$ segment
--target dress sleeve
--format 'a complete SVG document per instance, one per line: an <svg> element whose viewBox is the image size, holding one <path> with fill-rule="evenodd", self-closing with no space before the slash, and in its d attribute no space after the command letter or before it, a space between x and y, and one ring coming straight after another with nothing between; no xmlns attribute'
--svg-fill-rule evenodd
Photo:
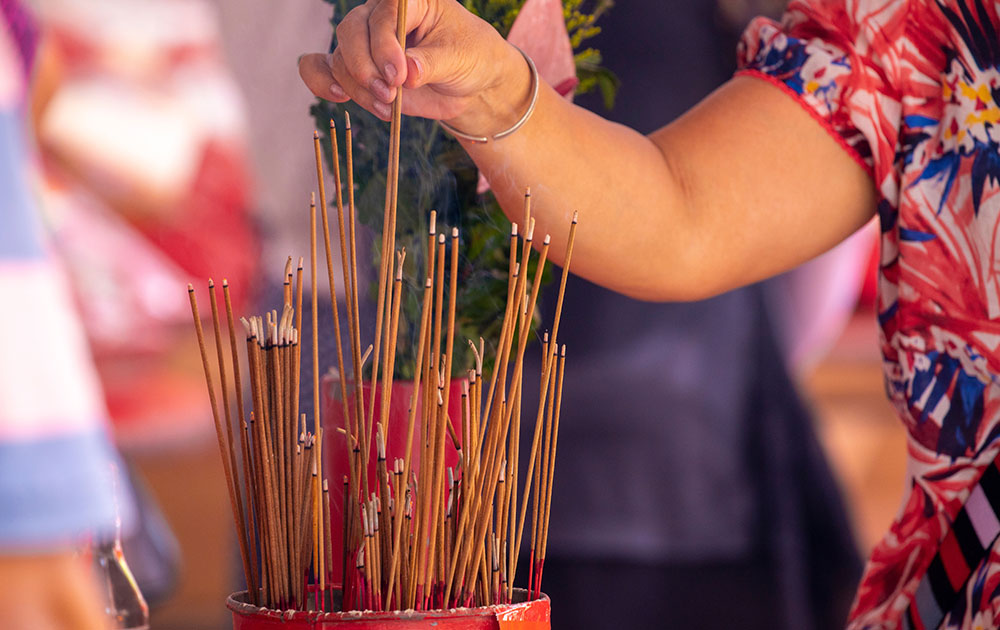
<svg viewBox="0 0 1000 630"><path fill-rule="evenodd" d="M843 0L792 0L780 23L764 18L755 18L745 31L738 48L739 75L755 77L772 82L798 101L875 179L879 187L892 182L901 108L892 70L898 66L896 45L905 23L906 3L899 0L865 3L847 3Z"/></svg>

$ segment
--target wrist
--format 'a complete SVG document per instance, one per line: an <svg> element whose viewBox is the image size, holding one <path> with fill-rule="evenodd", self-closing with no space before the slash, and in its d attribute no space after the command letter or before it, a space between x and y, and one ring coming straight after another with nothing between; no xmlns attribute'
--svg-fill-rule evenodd
<svg viewBox="0 0 1000 630"><path fill-rule="evenodd" d="M443 122L454 129L469 135L490 138L516 126L532 106L535 88L533 74L525 55L519 49L501 39L501 48L488 65L491 77L486 83L485 87L469 98L469 102L460 114Z"/></svg>

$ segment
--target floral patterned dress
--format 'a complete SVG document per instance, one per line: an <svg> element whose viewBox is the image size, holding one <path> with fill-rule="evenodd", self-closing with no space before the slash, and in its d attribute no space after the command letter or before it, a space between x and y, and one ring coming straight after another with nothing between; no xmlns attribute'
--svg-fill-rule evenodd
<svg viewBox="0 0 1000 630"><path fill-rule="evenodd" d="M878 315L886 390L908 432L907 492L898 516L870 558L850 615L851 629L904 627L903 617L934 554L981 475L1000 450L1000 148L1000 3L995 0L793 0L780 24L760 18L751 23L740 45L741 74L771 81L799 101L872 176L878 189L881 238ZM987 560L973 569L953 608L944 611L943 628L996 628L1000 619L1000 545L995 540L987 546Z"/></svg>

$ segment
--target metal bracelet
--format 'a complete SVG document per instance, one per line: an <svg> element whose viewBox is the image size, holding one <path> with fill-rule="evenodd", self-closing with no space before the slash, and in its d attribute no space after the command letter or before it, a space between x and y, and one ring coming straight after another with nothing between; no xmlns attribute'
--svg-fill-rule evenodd
<svg viewBox="0 0 1000 630"><path fill-rule="evenodd" d="M525 124L531 116L535 108L539 92L540 80L537 68L532 59L522 50L516 46L514 46L522 55L527 62L530 70L532 85L532 90L530 102L526 111L518 121L514 123L511 127L492 136L492 140L497 141L512 134ZM442 121L438 121L440 126L457 138L476 143L487 143L491 139L487 136L477 136L465 133Z"/></svg>

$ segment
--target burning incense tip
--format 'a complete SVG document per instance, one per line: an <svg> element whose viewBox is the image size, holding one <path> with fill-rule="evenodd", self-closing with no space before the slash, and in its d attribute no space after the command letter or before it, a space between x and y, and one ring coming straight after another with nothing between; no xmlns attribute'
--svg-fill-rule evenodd
<svg viewBox="0 0 1000 630"><path fill-rule="evenodd" d="M403 281L402 280L403 266L405 259L406 251L404 246L397 254L397 270L395 280L399 282Z"/></svg>
<svg viewBox="0 0 1000 630"><path fill-rule="evenodd" d="M476 346L474 342L470 339L468 342L471 348L475 358L476 364L476 371L481 373L482 360L482 356L479 350Z"/></svg>
<svg viewBox="0 0 1000 630"><path fill-rule="evenodd" d="M304 258L300 256L298 260L298 269L301 270L303 269L304 262Z"/></svg>
<svg viewBox="0 0 1000 630"><path fill-rule="evenodd" d="M335 120L331 117L329 120L329 125L331 130L335 130L336 128L335 124Z"/></svg>
<svg viewBox="0 0 1000 630"><path fill-rule="evenodd" d="M214 282L210 277L208 280L208 287L210 288L214 288Z"/></svg>
<svg viewBox="0 0 1000 630"><path fill-rule="evenodd" d="M443 234L438 235L438 240L439 244L443 244L444 243L446 239L445 234L441 233Z"/></svg>
<svg viewBox="0 0 1000 630"><path fill-rule="evenodd" d="M430 289L432 286L432 280L431 278L427 278L425 281L425 289Z"/></svg>
<svg viewBox="0 0 1000 630"><path fill-rule="evenodd" d="M525 197L530 197L531 195L531 190L530 186L528 187L526 187Z"/></svg>
<svg viewBox="0 0 1000 630"><path fill-rule="evenodd" d="M544 246L545 245L549 245L550 244L551 236L548 234L547 233L543 241Z"/></svg>
<svg viewBox="0 0 1000 630"><path fill-rule="evenodd" d="M430 213L429 226L429 234L432 235L436 233L436 211L432 210Z"/></svg>
<svg viewBox="0 0 1000 630"><path fill-rule="evenodd" d="M457 227L453 227L452 230L452 237L453 239L457 239L459 235L459 232Z"/></svg>
<svg viewBox="0 0 1000 630"><path fill-rule="evenodd" d="M225 278L223 278L222 285L225 288L229 287L228 286L228 280Z"/></svg>
<svg viewBox="0 0 1000 630"><path fill-rule="evenodd" d="M578 222L578 212L574 212L572 223L575 224Z"/></svg>
<svg viewBox="0 0 1000 630"><path fill-rule="evenodd" d="M566 346L564 343L561 348L561 356L564 357L565 357L566 351Z"/></svg>
<svg viewBox="0 0 1000 630"><path fill-rule="evenodd" d="M194 288L192 284L190 283L189 282L187 286L189 292L192 293L194 292Z"/></svg>
<svg viewBox="0 0 1000 630"><path fill-rule="evenodd" d="M310 195L310 204L314 209L315 207L315 192L311 192Z"/></svg>
<svg viewBox="0 0 1000 630"><path fill-rule="evenodd" d="M516 223L512 223L511 228L511 235L512 237L516 237L518 233L518 224Z"/></svg>
<svg viewBox="0 0 1000 630"><path fill-rule="evenodd" d="M315 131L314 129L313 134L314 139L319 139L318 131Z"/></svg>
<svg viewBox="0 0 1000 630"><path fill-rule="evenodd" d="M348 111L345 111L345 126L346 130L350 130L351 128L351 122L350 115Z"/></svg>

